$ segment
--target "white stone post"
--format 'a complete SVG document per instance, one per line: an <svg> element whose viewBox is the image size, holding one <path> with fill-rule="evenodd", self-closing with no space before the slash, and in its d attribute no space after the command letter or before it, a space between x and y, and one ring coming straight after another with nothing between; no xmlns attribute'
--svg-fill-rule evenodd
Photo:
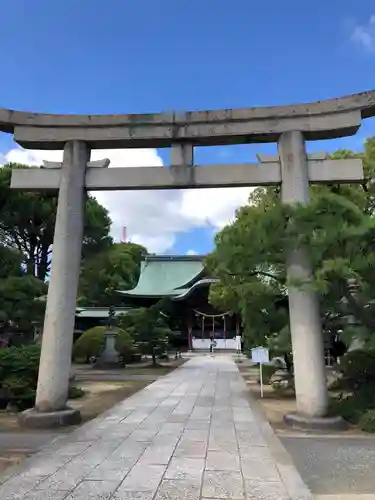
<svg viewBox="0 0 375 500"><path fill-rule="evenodd" d="M326 416L328 402L328 397L324 359L324 349L319 307L319 301L317 293L312 290L308 287L288 286L290 326L292 341L297 409L297 413L310 418ZM278 143L281 166L282 184L282 201L287 204L304 203L309 203L309 188L308 167L304 137L300 131L282 133ZM287 263L287 276L289 281L309 283L312 278L312 268L307 249L301 248L293 251L289 256Z"/></svg>
<svg viewBox="0 0 375 500"><path fill-rule="evenodd" d="M77 292L81 257L84 222L84 214L86 197L85 190L85 174L86 166L90 158L90 151L86 143L79 141L68 141L65 146L63 158L61 180L58 198L58 204L53 244L52 267L49 285L42 341L42 346L36 400L36 412L54 412L66 409L71 363Z"/></svg>

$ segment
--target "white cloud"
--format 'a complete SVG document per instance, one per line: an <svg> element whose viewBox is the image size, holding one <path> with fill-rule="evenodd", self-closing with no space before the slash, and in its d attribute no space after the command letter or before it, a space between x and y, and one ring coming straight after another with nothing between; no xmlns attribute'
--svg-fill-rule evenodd
<svg viewBox="0 0 375 500"><path fill-rule="evenodd" d="M184 192L181 201L181 212L194 220L197 226L202 226L209 225L216 229L220 229L233 219L237 208L247 202L250 192L253 190L249 188L217 188L219 189L190 190Z"/></svg>
<svg viewBox="0 0 375 500"><path fill-rule="evenodd" d="M368 22L362 25L356 25L353 30L351 36L351 40L359 45L368 52L375 53L375 15L373 15L369 18Z"/></svg>
<svg viewBox="0 0 375 500"><path fill-rule="evenodd" d="M189 249L186 253L186 255L194 256L199 254L198 253L197 251L193 249Z"/></svg>
<svg viewBox="0 0 375 500"><path fill-rule="evenodd" d="M247 202L251 188L228 188L226 189L213 189L191 190L98 192L92 193L109 211L113 222L112 227L112 236L117 240L121 239L123 225L127 228L127 238L134 242L142 244L151 252L162 253L171 249L179 232L185 232L198 227L206 227L211 230L217 230L233 219L236 208ZM119 149L115 150L92 150L91 160L106 158L111 159L110 168L123 167L136 167L155 166L162 167L163 163L156 150L150 149ZM33 165L41 165L43 160L56 161L62 161L62 151L49 151L29 150L15 148L0 156L0 162L15 162Z"/></svg>

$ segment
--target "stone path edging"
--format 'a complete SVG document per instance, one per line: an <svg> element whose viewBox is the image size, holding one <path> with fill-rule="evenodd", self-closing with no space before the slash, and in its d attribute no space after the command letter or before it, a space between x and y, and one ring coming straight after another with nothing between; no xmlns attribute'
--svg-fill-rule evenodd
<svg viewBox="0 0 375 500"><path fill-rule="evenodd" d="M303 480L296 467L290 455L285 448L269 423L259 403L248 393L248 400L254 416L258 425L276 463L279 473L292 500L314 500L315 498Z"/></svg>

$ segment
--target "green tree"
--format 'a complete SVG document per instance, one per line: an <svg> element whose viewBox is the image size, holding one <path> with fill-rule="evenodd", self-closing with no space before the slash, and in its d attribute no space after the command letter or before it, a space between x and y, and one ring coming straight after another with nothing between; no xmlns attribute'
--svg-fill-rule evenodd
<svg viewBox="0 0 375 500"><path fill-rule="evenodd" d="M44 303L35 299L46 293L46 284L33 276L27 276L22 277L12 276L0 280L0 323L4 326L11 324L16 325L23 333L31 333L33 329L33 322L38 323L42 321L45 305Z"/></svg>
<svg viewBox="0 0 375 500"><path fill-rule="evenodd" d="M82 306L108 306L114 304L118 299L117 290L125 290L130 289L136 285L139 276L140 264L142 258L147 252L145 248L139 245L131 243L117 243L111 245L106 249L90 258L85 259L82 266L80 280L78 296L79 296L78 303Z"/></svg>
<svg viewBox="0 0 375 500"><path fill-rule="evenodd" d="M163 305L161 302L149 308L141 308L133 310L126 314L120 317L119 323L119 327L132 334L135 344L142 354L147 354L152 356L152 362L153 366L157 366L157 355L165 352L168 344L168 339L171 334L171 331L168 326L163 310Z"/></svg>
<svg viewBox="0 0 375 500"><path fill-rule="evenodd" d="M105 338L104 333L107 327L103 326L97 326L87 330L78 338L74 344L73 351L73 356L75 360L82 358L88 363L91 357L99 357L104 348L105 344Z"/></svg>
<svg viewBox="0 0 375 500"><path fill-rule="evenodd" d="M0 244L0 280L6 278L10 276L15 276L20 277L24 274L22 269L23 255L18 251L12 248Z"/></svg>
<svg viewBox="0 0 375 500"><path fill-rule="evenodd" d="M247 336L255 343L271 337L287 325L287 317L276 313L274 305L278 297L285 296L287 284L285 269L286 254L292 249L305 244L310 248L315 273L312 286L320 293L324 325L327 329L338 324L349 315L354 316L369 337L373 333L375 325L372 301L375 291L374 241L375 231L374 201L375 191L373 182L366 181L363 185L336 185L311 187L311 201L310 205L292 207L282 205L277 188L260 188L255 190L250 197L248 205L238 210L234 223L224 228L216 237L215 250L207 261L213 275L220 278L220 283L211 286L210 299L214 305L236 309L240 312ZM360 155L346 150L337 151L332 157L340 158L362 156L367 180L375 177L375 139L371 138L366 141L364 152ZM357 286L357 292L353 294L353 281ZM300 282L299 286L308 286Z"/></svg>
<svg viewBox="0 0 375 500"><path fill-rule="evenodd" d="M45 280L50 268L55 220L57 204L57 193L38 193L20 192L9 189L12 169L19 168L33 168L25 165L10 163L0 169L0 240L7 246L15 249L22 254L27 274L37 277L41 280ZM87 257L107 247L111 242L109 235L111 222L107 210L103 207L92 197L87 196L83 248L83 258Z"/></svg>

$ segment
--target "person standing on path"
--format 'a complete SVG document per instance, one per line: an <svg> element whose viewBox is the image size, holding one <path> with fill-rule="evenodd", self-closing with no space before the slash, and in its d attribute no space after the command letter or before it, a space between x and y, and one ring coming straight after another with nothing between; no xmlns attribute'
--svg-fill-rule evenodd
<svg viewBox="0 0 375 500"><path fill-rule="evenodd" d="M213 354L214 352L214 348L215 348L217 344L213 336L210 339L210 353Z"/></svg>

